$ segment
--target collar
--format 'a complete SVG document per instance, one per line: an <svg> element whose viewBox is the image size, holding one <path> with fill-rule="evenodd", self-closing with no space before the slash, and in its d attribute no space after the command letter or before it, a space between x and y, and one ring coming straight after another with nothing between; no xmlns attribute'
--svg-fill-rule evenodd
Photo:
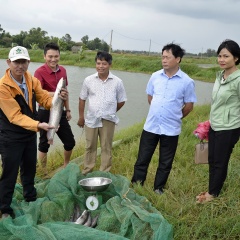
<svg viewBox="0 0 240 240"><path fill-rule="evenodd" d="M108 79L113 79L113 75L109 70L109 74L105 81L110 80ZM95 77L99 79L100 79L97 72L96 74L95 72ZM101 79L101 81L102 81L102 80Z"/></svg>
<svg viewBox="0 0 240 240"><path fill-rule="evenodd" d="M44 65L44 66L46 70L48 73L49 74L55 73L62 70L60 68L58 64L57 67L56 71L53 71L47 64L46 62Z"/></svg>
<svg viewBox="0 0 240 240"><path fill-rule="evenodd" d="M4 77L4 84L5 84L11 87L16 88L16 84L18 87L18 84L14 82L16 81L11 77L10 68L9 68L7 69L6 69ZM24 80L26 84L27 85L31 84L32 86L31 80L32 76L31 75L27 70L24 74Z"/></svg>
<svg viewBox="0 0 240 240"><path fill-rule="evenodd" d="M180 77L181 79L182 75L182 72L180 68L179 68L177 72L171 77L170 78L167 76L164 69L160 70L160 74L161 74L167 77L170 79L176 76Z"/></svg>
<svg viewBox="0 0 240 240"><path fill-rule="evenodd" d="M26 85L26 82L24 74L22 77L23 78L22 83L19 83L13 76L11 72L11 69L10 71L10 75L12 79L16 82L18 86Z"/></svg>

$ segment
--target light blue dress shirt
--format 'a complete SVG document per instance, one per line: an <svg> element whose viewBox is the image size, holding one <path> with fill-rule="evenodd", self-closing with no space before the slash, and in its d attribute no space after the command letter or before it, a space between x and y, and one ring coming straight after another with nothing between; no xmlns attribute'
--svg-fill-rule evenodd
<svg viewBox="0 0 240 240"><path fill-rule="evenodd" d="M150 107L146 121L144 125L144 130L152 133L161 135L174 136L179 135L181 131L182 117L182 109L185 103L196 102L195 85L194 81L186 74L179 69L175 75L170 78L166 75L163 69L152 74L146 88L146 93L152 96Z"/></svg>
<svg viewBox="0 0 240 240"><path fill-rule="evenodd" d="M25 78L23 75L23 80L21 85L12 75L11 73L11 77L17 84L24 93L24 96L27 103L28 103L28 91Z"/></svg>

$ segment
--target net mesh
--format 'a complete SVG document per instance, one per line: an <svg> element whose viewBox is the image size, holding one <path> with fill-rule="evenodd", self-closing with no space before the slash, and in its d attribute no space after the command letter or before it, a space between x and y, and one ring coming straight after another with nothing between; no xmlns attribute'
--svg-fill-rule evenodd
<svg viewBox="0 0 240 240"><path fill-rule="evenodd" d="M90 239L94 240L119 239L164 240L173 239L173 232L172 227L156 208L155 209L146 198L137 194L129 187L130 183L128 179L120 175L114 175L110 173L102 172L98 171L90 173L86 176L81 173L78 165L74 163L70 163L67 167L54 175L51 179L43 180L36 180L35 186L39 195L35 202L25 202L22 195L22 186L16 183L13 200L11 205L14 210L15 218L13 219L9 217L0 221L0 240L17 240L22 239L27 240L68 239ZM93 228L77 224L72 221L76 206L82 211L86 208L86 199L90 194L82 189L78 182L87 177L103 177L110 178L112 181L107 190L101 192L102 201L98 209L90 211L92 218L98 214L97 226Z"/></svg>

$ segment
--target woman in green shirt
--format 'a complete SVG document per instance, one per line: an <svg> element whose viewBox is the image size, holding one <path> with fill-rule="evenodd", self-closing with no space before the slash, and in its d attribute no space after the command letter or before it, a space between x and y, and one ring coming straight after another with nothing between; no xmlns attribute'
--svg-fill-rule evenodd
<svg viewBox="0 0 240 240"><path fill-rule="evenodd" d="M218 64L222 70L216 74L217 75L212 94L212 101L210 113L209 147L208 153L209 153L208 159L209 165L209 181L208 192L202 192L196 197L197 203L204 203L212 200L219 195L227 175L228 165L232 151L236 143L238 142L240 134L240 70L238 70L237 66L240 62L240 49L238 44L231 40L225 40L220 45L217 51L218 57Z"/></svg>

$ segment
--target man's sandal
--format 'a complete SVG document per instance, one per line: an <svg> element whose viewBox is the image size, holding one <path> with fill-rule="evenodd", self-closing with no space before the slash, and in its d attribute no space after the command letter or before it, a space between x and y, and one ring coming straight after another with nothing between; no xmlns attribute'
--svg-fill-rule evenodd
<svg viewBox="0 0 240 240"><path fill-rule="evenodd" d="M206 203L212 201L214 198L214 196L209 194L208 192L201 192L196 198L196 203Z"/></svg>

